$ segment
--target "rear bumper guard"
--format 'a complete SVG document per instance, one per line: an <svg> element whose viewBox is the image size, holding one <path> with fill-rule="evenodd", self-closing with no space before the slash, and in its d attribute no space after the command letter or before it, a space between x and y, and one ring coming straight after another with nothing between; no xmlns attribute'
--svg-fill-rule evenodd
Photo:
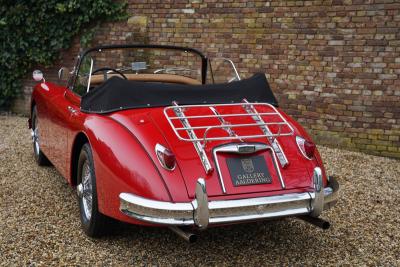
<svg viewBox="0 0 400 267"><path fill-rule="evenodd" d="M166 225L187 226L194 225L201 229L206 229L208 225L250 221L290 216L307 215L318 217L322 211L331 207L337 202L338 196L339 186L337 182L334 178L330 178L327 187L323 187L322 175L321 168L315 167L313 177L314 190L310 192L285 194L281 195L233 200L224 200L208 201L205 181L201 177L197 181L195 198L192 202L178 203L151 200L129 193L120 193L120 208L121 212L133 218L150 223Z"/></svg>

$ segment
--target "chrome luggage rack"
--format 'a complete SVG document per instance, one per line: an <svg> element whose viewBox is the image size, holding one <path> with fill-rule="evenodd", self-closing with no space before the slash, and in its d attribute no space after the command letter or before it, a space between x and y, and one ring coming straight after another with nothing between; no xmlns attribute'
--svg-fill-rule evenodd
<svg viewBox="0 0 400 267"><path fill-rule="evenodd" d="M245 140L265 137L270 142L283 168L288 164L287 160L276 138L282 136L290 136L294 134L294 129L273 105L266 103L250 103L244 99L242 103L222 104L181 105L174 101L172 106L164 108L164 114L176 135L182 141L192 142L202 162L207 174L212 171L212 167L204 150L208 142L215 141L219 141L236 140L242 142ZM243 127L252 127L256 129L254 134L239 135L235 130ZM252 123L233 123L226 121L233 117L252 118ZM220 113L222 107L241 107L243 112L233 113ZM191 126L191 122L198 121L205 118L210 119L214 118L218 120L208 120L208 125ZM185 115L185 113L195 110L199 111L210 110L210 114L204 115ZM220 129L224 130L227 134L209 136L210 131ZM259 112L257 108L265 107L271 112ZM278 131L273 132L269 127L278 126ZM268 118L275 117L275 122L268 121ZM173 121L180 121L180 126L175 122ZM213 131L217 133L221 133L221 131ZM186 133L185 137L182 133Z"/></svg>

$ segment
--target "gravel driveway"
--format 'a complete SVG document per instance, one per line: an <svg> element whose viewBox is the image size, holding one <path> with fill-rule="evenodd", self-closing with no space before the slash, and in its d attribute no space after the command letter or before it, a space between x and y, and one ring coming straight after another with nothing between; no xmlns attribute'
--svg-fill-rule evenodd
<svg viewBox="0 0 400 267"><path fill-rule="evenodd" d="M100 239L92 239L85 237L80 227L75 191L70 187L53 167L39 167L35 165L30 137L25 118L13 116L0 116L0 266L21 265L159 265L163 266L224 265L256 266L265 265L400 265L400 161L324 147L319 147L326 164L328 174L336 174L341 185L341 198L337 206L322 216L333 224L330 230L324 231L296 219L256 223L209 229L200 236L198 242L193 244L186 243L173 233L165 229L140 227L123 225L114 235Z"/></svg>

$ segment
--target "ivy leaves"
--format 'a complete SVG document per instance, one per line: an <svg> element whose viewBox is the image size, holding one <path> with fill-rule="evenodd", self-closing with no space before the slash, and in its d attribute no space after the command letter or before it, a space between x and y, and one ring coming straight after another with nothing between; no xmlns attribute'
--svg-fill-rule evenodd
<svg viewBox="0 0 400 267"><path fill-rule="evenodd" d="M108 0L18 0L0 0L0 108L7 108L10 104L11 100L17 96L21 89L22 85L21 79L36 65L50 66L58 56L61 49L66 49L71 45L72 37L82 33L81 40L82 45L87 45L90 41L94 34L95 26L105 21L126 19L125 3Z"/></svg>

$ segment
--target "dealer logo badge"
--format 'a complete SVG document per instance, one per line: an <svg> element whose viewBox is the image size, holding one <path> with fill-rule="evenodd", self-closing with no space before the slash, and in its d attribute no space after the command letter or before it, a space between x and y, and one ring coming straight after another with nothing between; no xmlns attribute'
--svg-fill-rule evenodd
<svg viewBox="0 0 400 267"><path fill-rule="evenodd" d="M245 172L250 173L254 172L254 168L253 161L250 159L241 159L241 161L242 167Z"/></svg>

